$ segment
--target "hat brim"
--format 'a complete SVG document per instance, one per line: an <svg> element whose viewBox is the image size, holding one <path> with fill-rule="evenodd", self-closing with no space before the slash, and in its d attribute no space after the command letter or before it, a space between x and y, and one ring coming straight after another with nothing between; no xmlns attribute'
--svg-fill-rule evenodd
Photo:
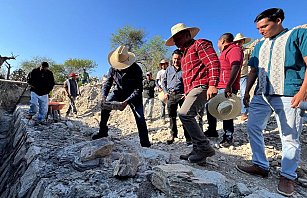
<svg viewBox="0 0 307 198"><path fill-rule="evenodd" d="M244 43L243 44L249 43L251 40L251 38L245 37L242 38L233 40L233 42L239 41L245 39Z"/></svg>
<svg viewBox="0 0 307 198"><path fill-rule="evenodd" d="M115 50L111 52L110 52L108 56L108 61L112 68L113 67L115 69L122 70L127 68L131 66L136 60L135 54L131 52L128 52L129 57L126 61L122 62L119 62L117 58L116 58L114 53L115 51Z"/></svg>
<svg viewBox="0 0 307 198"><path fill-rule="evenodd" d="M184 30L189 30L191 34L191 38L193 38L197 35L200 30L199 28L195 27L188 27L186 28L185 28L179 31L175 34L168 38L165 43L166 46L171 46L175 45L175 43L173 39L173 36Z"/></svg>
<svg viewBox="0 0 307 198"><path fill-rule="evenodd" d="M165 95L163 91L162 91L158 94L158 98L161 102L166 103L167 101L164 96Z"/></svg>
<svg viewBox="0 0 307 198"><path fill-rule="evenodd" d="M211 115L218 119L223 120L228 120L236 118L241 112L241 99L233 94L232 95L230 98L226 98L224 94L225 93L222 93L217 95L209 101L208 106L208 110ZM224 114L220 114L217 109L219 104L224 101L226 101L227 100L231 102L233 106L232 110L229 114L225 115Z"/></svg>

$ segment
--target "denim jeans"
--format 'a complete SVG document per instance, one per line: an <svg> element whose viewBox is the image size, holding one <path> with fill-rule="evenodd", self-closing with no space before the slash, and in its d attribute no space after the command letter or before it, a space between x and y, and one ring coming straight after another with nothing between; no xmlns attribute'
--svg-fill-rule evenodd
<svg viewBox="0 0 307 198"><path fill-rule="evenodd" d="M248 112L248 108L245 107L243 103L243 100L244 96L247 83L247 81L248 77L246 76L241 78L240 79L240 91L241 103L242 107L241 111L242 115L243 113L247 114Z"/></svg>
<svg viewBox="0 0 307 198"><path fill-rule="evenodd" d="M143 102L144 110L146 113L146 118L151 119L152 117L154 102L154 98L143 98Z"/></svg>
<svg viewBox="0 0 307 198"><path fill-rule="evenodd" d="M282 145L282 156L280 174L285 177L292 180L297 177L296 170L300 160L300 141L299 139L302 128L302 119L300 116L300 108L290 108L292 97L272 96L254 95L249 108L249 119L247 123L247 128L250 144L252 151L252 162L257 165L265 169L269 169L269 163L266 157L265 152L265 146L264 142L263 131L266 127L268 121L273 111L275 112L275 120L276 118Z"/></svg>
<svg viewBox="0 0 307 198"><path fill-rule="evenodd" d="M224 135L231 136L233 135L234 131L234 126L233 119L229 119L231 120L223 120L223 125ZM217 119L210 114L208 110L208 105L206 105L207 114L208 126L209 124L208 129L210 131L216 131L217 123ZM219 95L220 93L224 94L225 90L226 89L219 89L218 92ZM235 94L238 92L235 90L233 90L233 94Z"/></svg>
<svg viewBox="0 0 307 198"><path fill-rule="evenodd" d="M145 145L150 142L149 141L148 131L144 116L144 111L141 97L137 98L135 98L129 102L129 105L134 115L136 122L139 134L141 145ZM111 110L103 110L105 109L101 110L101 117L99 133L106 135L108 134L108 128L107 124L110 114ZM128 96L130 94L119 92L111 92L108 96L106 100L109 101L117 101L121 102L125 100Z"/></svg>
<svg viewBox="0 0 307 198"><path fill-rule="evenodd" d="M36 94L37 93L31 91L30 108L28 114L32 116L36 114L38 108L38 115L37 117L38 121L42 121L42 120L46 119L47 114L48 110L48 94L40 96Z"/></svg>
<svg viewBox="0 0 307 198"><path fill-rule="evenodd" d="M197 123L195 118L197 114L202 107L207 101L206 96L206 88L202 86L201 86L193 88L188 94L187 94L183 103L179 111L179 117L181 121L191 137L193 145L193 149L204 151L211 147L208 139L204 134Z"/></svg>
<svg viewBox="0 0 307 198"><path fill-rule="evenodd" d="M173 137L177 137L178 133L177 124L176 122L178 105L181 107L184 101L183 94L179 94L171 93L173 94L169 94L169 98L167 102L167 107L170 120L170 124L171 134ZM183 125L184 135L186 139L186 140L190 141L191 139L191 138L185 127Z"/></svg>

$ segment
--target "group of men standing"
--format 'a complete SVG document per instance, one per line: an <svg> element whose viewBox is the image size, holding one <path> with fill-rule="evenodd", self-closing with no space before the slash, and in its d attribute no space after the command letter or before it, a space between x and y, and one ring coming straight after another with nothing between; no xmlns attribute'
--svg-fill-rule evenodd
<svg viewBox="0 0 307 198"><path fill-rule="evenodd" d="M300 28L289 30L283 27L284 13L282 9L272 8L261 12L254 21L259 32L264 37L255 47L249 59L248 64L251 68L247 78L246 88L243 98L244 105L249 108L247 126L247 131L252 152L252 165L236 165L237 170L249 174L265 177L269 176L269 163L266 157L263 132L273 111L278 124L282 146L282 156L279 183L276 191L290 197L294 192L294 181L297 176L296 172L300 159L300 135L302 128L302 120L298 106L302 102L306 100L307 80L306 66L307 62L307 29ZM246 73L241 77L240 72L247 68L242 68L244 58L242 44L246 42L245 37L241 35L241 39L235 40L232 34L226 33L221 36L218 41L218 47L221 53L218 57L210 40L203 39L193 39L201 29L194 27L188 27L182 23L178 23L171 28L171 36L166 42L166 47L175 45L179 48L172 53L172 66L163 69L163 81L160 81L159 88L164 92L169 113L172 138L167 141L172 144L178 133L176 125L177 105L182 107L177 111L183 126L184 132L187 142L191 142L193 147L190 153L181 155L180 158L191 163L200 163L205 162L206 158L214 155L215 151L210 144L208 137L217 136L216 127L216 119L207 112L209 125L208 130L204 133L195 118L204 105L218 93L224 94L227 99L240 90L240 80L246 82ZM153 92L149 91L143 93L149 97L142 98L142 92L155 84L150 72L146 73L147 82L143 82L143 74L134 54L128 51L127 46L120 46L110 53L108 59L111 66L108 73L106 82L103 87L102 107L107 103L116 101L119 110L123 110L129 105L136 120L141 146L146 147L151 146L144 114L143 102L152 104L154 100L146 99L152 97ZM95 134L91 139L97 139L108 136L108 128L107 124L111 110L102 108L99 133ZM223 127L224 132L222 143L228 144L232 142L234 130L233 120L223 120ZM39 93L35 90L41 85L34 84L29 80L33 92L33 101L41 98L44 103L46 92ZM250 91L257 78L258 80L254 95L250 103ZM114 89L110 92L113 82L115 85ZM39 78L44 78L46 73L43 73ZM152 118L152 114L148 114L147 118ZM165 104L161 105L161 109L165 108ZM43 64L41 70L47 64ZM243 115L242 120L247 118ZM33 110L31 106L29 113ZM246 114L247 110L241 113Z"/></svg>

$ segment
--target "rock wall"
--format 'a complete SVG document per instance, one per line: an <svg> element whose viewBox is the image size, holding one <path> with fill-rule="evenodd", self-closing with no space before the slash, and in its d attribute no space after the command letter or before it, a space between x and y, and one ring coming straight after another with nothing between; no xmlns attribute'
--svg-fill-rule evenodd
<svg viewBox="0 0 307 198"><path fill-rule="evenodd" d="M0 79L0 109L3 109L7 111L13 111L17 103L21 103L25 104L29 101L27 100L20 100L20 98L21 95L28 96L30 96L30 93L28 89L27 88L27 83L23 82L17 81L4 80ZM21 99L25 99L23 98L21 98Z"/></svg>

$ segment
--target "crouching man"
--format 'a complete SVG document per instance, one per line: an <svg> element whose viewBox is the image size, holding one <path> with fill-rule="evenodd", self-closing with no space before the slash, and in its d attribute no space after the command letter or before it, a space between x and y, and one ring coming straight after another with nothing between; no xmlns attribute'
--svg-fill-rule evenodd
<svg viewBox="0 0 307 198"><path fill-rule="evenodd" d="M130 52L128 52L128 48L125 46L119 46L116 50L111 52L109 55L108 60L111 66L108 73L106 81L103 87L102 94L102 105L100 127L99 133L92 137L93 140L108 136L108 128L107 124L110 114L111 110L103 107L103 106L106 101L109 102L115 101L120 102L120 110L124 110L128 104L129 105L134 115L139 133L140 142L142 147L149 147L151 146L148 135L148 131L144 116L144 112L143 108L142 99L143 83L142 85L143 78L142 71L138 64L135 62L136 58L134 54ZM115 81L115 87L113 91L109 94L109 92L113 84Z"/></svg>

